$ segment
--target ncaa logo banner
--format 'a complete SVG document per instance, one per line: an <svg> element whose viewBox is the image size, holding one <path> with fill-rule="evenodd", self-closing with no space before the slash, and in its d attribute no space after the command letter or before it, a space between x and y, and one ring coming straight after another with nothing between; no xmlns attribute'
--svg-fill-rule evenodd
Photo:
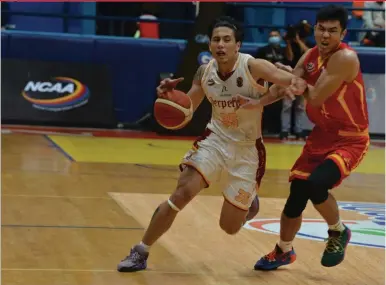
<svg viewBox="0 0 386 285"><path fill-rule="evenodd" d="M115 127L117 122L112 94L111 76L109 68L102 64L96 64L42 61L34 60L2 59L2 68L7 71L2 74L1 95L1 110L3 123L20 124L36 124L77 127Z"/></svg>
<svg viewBox="0 0 386 285"><path fill-rule="evenodd" d="M355 202L351 203L347 202L338 203L340 210L347 211L352 211L357 213L363 215L363 219L357 220L342 220L352 231L352 236L350 242L351 245L376 248L385 248L385 204L371 203L363 203ZM328 227L326 223L323 219L303 219L301 228L295 237L312 240L323 241L327 238L327 233ZM280 231L280 218L268 218L266 219L254 219L245 224L244 228L265 233L279 235Z"/></svg>

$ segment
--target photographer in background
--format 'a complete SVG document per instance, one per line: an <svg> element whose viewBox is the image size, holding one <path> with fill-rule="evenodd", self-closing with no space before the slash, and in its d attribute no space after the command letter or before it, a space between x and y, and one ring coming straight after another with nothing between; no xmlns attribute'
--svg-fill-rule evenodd
<svg viewBox="0 0 386 285"><path fill-rule="evenodd" d="M312 35L312 27L305 19L296 25L291 25L287 28L287 32L284 38L287 44L285 50L286 60L291 67L294 68L301 57L310 47L311 49L313 45L307 38ZM290 98L285 98L282 100L281 123L281 128L280 139L285 140L287 139L291 129L292 115L292 107L294 107L294 132L297 139L304 139L305 136L302 125L305 118L304 100L302 96L296 96L296 98L293 102Z"/></svg>

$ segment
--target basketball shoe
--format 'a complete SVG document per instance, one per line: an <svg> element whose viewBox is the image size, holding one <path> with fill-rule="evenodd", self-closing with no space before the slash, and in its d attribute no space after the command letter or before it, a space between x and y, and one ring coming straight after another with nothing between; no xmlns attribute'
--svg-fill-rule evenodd
<svg viewBox="0 0 386 285"><path fill-rule="evenodd" d="M296 259L296 255L293 248L291 249L293 250L283 253L283 252L280 247L276 244L276 245L273 251L268 254L264 256L259 260L257 262L254 267L255 270L274 270L281 266L286 265L293 263Z"/></svg>
<svg viewBox="0 0 386 285"><path fill-rule="evenodd" d="M147 268L147 261L149 254L148 252L144 251L144 250L141 246L137 245L131 249L131 250L129 255L118 264L117 269L120 272L133 272L143 270Z"/></svg>
<svg viewBox="0 0 386 285"><path fill-rule="evenodd" d="M351 237L351 231L348 227L344 225L345 229L343 232L337 231L328 230L328 234L329 236L327 240L326 248L325 249L321 260L321 264L326 267L331 267L335 266L339 264L344 260L346 249Z"/></svg>

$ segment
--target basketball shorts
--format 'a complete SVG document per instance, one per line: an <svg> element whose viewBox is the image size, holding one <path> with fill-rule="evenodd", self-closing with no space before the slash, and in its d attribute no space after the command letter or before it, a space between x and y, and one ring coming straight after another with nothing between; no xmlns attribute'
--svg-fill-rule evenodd
<svg viewBox="0 0 386 285"><path fill-rule="evenodd" d="M369 136L365 133L362 135L357 133L344 132L344 134L333 134L314 128L307 140L302 152L302 153L293 166L290 173L289 182L296 178L306 180L317 166L319 166L325 159L331 159L339 168L341 175L340 180L332 187L334 188L340 185L344 179L348 177L353 170L360 164L368 150L369 144L370 143Z"/></svg>
<svg viewBox="0 0 386 285"><path fill-rule="evenodd" d="M257 140L255 144L245 145L241 145L230 142L223 139L214 133L207 130L205 135L201 137L193 144L193 148L189 151L185 155L180 166L181 172L187 165L196 169L202 176L208 187L212 182L219 182L220 178L226 177L225 189L223 191L223 195L226 200L235 206L244 210L248 210L252 202L255 198L262 179L265 172L266 154L265 148L261 139Z"/></svg>

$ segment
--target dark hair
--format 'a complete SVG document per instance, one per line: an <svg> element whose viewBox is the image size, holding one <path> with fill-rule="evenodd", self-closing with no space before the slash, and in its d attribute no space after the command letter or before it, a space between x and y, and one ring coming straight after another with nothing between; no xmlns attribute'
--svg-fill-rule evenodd
<svg viewBox="0 0 386 285"><path fill-rule="evenodd" d="M233 30L236 42L242 42L244 34L240 25L236 20L231 17L227 16L222 16L218 18L210 25L209 30L209 38L212 38L213 31L215 28L222 27L227 27Z"/></svg>
<svg viewBox="0 0 386 285"><path fill-rule="evenodd" d="M338 5L329 5L322 7L318 12L316 18L317 23L318 22L329 21L337 20L339 21L343 31L344 30L345 30L347 26L348 18L348 13L346 9L342 6Z"/></svg>

